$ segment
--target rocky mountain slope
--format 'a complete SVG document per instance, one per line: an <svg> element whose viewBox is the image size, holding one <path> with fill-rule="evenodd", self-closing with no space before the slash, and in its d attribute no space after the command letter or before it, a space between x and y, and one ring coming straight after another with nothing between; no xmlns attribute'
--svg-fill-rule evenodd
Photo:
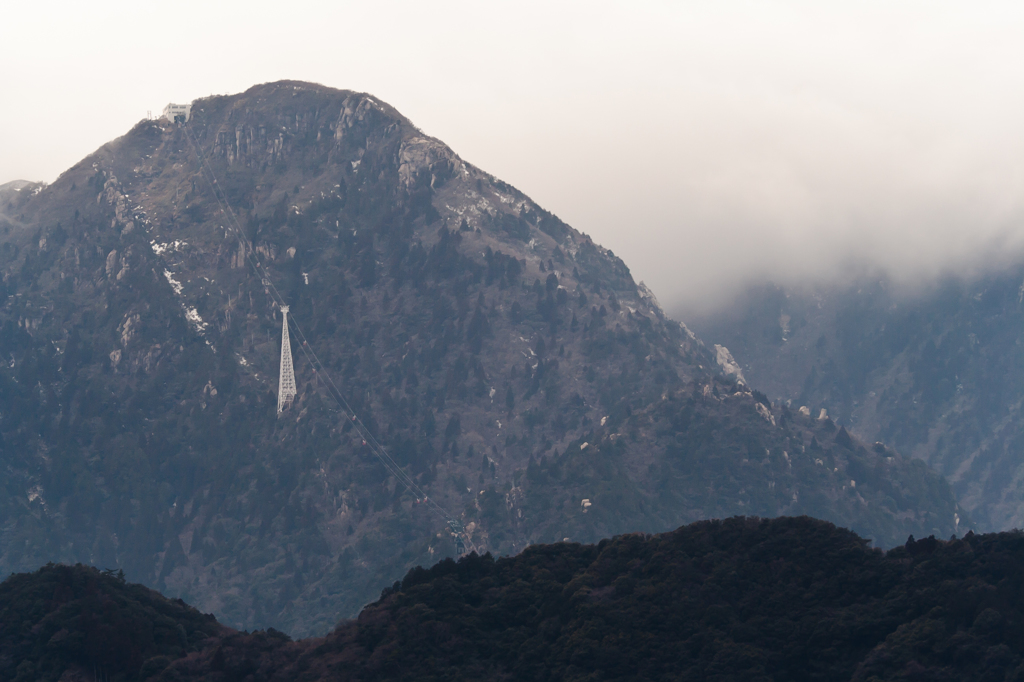
<svg viewBox="0 0 1024 682"><path fill-rule="evenodd" d="M718 371L714 357L685 327L665 317L653 296L612 253L423 133L387 105L363 94L280 81L237 95L196 100L188 127L145 120L21 203L18 220L0 226L0 465L0 571L30 570L50 560L123 568L127 576L213 612L233 627L273 626L298 634L322 632L366 603L382 582L456 551L444 518L391 476L331 399L304 353L315 352L358 414L428 497L464 524L468 549L513 554L536 542L594 540L624 531L664 531L689 521L738 514L811 514L851 527L884 547L899 544L910 534L947 536L964 528L948 485L921 466L883 448L867 448L836 425L785 410ZM298 398L278 419L276 397L281 315L270 294L272 284L283 296L309 344L295 343ZM240 243L225 197L252 248ZM255 274L250 259L269 271L268 282Z"/></svg>
<svg viewBox="0 0 1024 682"><path fill-rule="evenodd" d="M883 554L853 533L804 517L769 520L746 518L699 522L663 535L629 534L592 545L565 543L532 546L515 557L470 556L412 570L351 621L342 622L326 637L294 641L274 630L245 633L233 631L183 605L89 568L47 567L33 574L12 576L0 588L0 679L57 679L178 680L649 680L1019 680L1024 678L1024 601L1017 586L1024 566L1024 540L1019 533L973 535L947 543L929 536ZM100 646L87 645L101 632Z"/></svg>
<svg viewBox="0 0 1024 682"><path fill-rule="evenodd" d="M1024 354L1021 331L1024 326L1024 268L1023 264L971 280L949 278L916 292L905 292L883 277L865 278L849 286L786 290L773 285L752 288L738 301L694 323L704 338L729 347L748 380L774 397L827 412L864 440L885 442L901 452L924 460L950 480L961 504L984 529L998 530L1024 526L1024 423L1020 412L1024 399Z"/></svg>

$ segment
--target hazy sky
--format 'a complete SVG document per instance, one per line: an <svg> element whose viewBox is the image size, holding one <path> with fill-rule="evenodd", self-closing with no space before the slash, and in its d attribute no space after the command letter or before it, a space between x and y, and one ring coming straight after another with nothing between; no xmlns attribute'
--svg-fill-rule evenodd
<svg viewBox="0 0 1024 682"><path fill-rule="evenodd" d="M427 133L446 141L463 158L504 179L620 255L670 308L722 295L747 277L832 276L854 261L884 265L911 279L946 268L969 268L1016 251L1024 241L1024 39L1024 6L1019 3L883 2L378 2L193 2L46 2L7 3L0 11L0 183L19 178L51 180L76 161L168 102L243 90L254 84L288 77L370 92L397 107Z"/></svg>

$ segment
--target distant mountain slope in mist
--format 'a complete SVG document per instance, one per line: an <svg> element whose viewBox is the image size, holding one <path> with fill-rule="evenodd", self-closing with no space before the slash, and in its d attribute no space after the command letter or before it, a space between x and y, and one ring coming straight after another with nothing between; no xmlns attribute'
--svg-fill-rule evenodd
<svg viewBox="0 0 1024 682"><path fill-rule="evenodd" d="M922 458L950 479L961 505L986 529L997 530L1024 526L1024 338L1024 265L971 281L949 278L915 294L902 294L885 278L866 278L852 285L788 290L772 285L751 288L742 298L693 323L705 339L728 346L750 382L775 397L818 410L823 407L852 432L869 441L882 441L906 455Z"/></svg>
<svg viewBox="0 0 1024 682"><path fill-rule="evenodd" d="M40 191L45 185L42 183L36 183L24 180L15 180L0 185L0 215L6 215L12 219L17 212L19 207L25 203L32 197L34 192Z"/></svg>
<svg viewBox="0 0 1024 682"><path fill-rule="evenodd" d="M712 356L686 328L668 319L618 258L499 180L466 162L370 95L284 81L194 102L188 129L148 120L87 158L19 206L17 221L0 226L0 466L0 571L30 570L51 559L123 568L128 577L189 601L238 628L270 625L298 634L322 632L366 603L387 582L456 550L443 519L393 479L331 403L303 353L315 349L357 412L428 496L465 524L469 549L510 554L537 542L594 540L626 531L663 531L693 520L739 514L811 514L847 526L887 547L912 534L947 537L957 531L957 506L947 485L923 466L856 441L832 423L784 411L717 371ZM310 343L294 342L299 398L279 420L276 401L281 316L248 259L266 266ZM194 135L255 250L241 246L190 145Z"/></svg>
<svg viewBox="0 0 1024 682"><path fill-rule="evenodd" d="M0 184L0 196L10 196L6 193L17 192L29 185L34 184L29 181L23 180L16 180Z"/></svg>

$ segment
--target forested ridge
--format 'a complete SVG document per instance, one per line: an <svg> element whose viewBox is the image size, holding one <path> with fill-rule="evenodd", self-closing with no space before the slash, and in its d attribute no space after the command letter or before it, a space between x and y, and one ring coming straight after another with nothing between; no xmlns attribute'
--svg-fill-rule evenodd
<svg viewBox="0 0 1024 682"><path fill-rule="evenodd" d="M180 600L170 600L142 585L126 583L122 572L78 565L70 566L50 564L31 574L13 574L0 584L0 680L57 680L67 673L95 679L145 679L149 672L198 648L209 638L227 631L213 616L200 613Z"/></svg>
<svg viewBox="0 0 1024 682"><path fill-rule="evenodd" d="M945 480L890 448L863 444L832 422L795 414L720 372L704 344L665 312L620 259L507 184L472 165L371 95L284 80L194 102L187 127L147 119L71 168L53 183L9 196L0 222L0 571L30 571L50 561L120 568L128 578L194 604L235 628L276 627L294 636L326 633L341 617L353 617L387 582L456 552L445 518L421 502L426 496L462 524L468 549L497 556L556 541L592 542L626 532L663 532L703 518L808 514L850 528L887 548L911 535L948 537L969 528ZM258 261L287 302L309 345L293 338L298 396L286 414L275 413L282 316L250 262ZM407 489L379 461L330 398L304 353L314 350L351 407L420 492ZM247 240L241 244L221 200L226 197Z"/></svg>
<svg viewBox="0 0 1024 682"><path fill-rule="evenodd" d="M0 587L0 679L57 679L63 674L90 674L93 665L112 680L481 680L1024 680L1024 536L1020 532L978 535L947 541L927 537L883 553L853 533L808 517L740 518L699 522L659 535L629 534L591 545L564 543L531 546L516 557L469 556L410 571L351 621L343 621L326 637L292 641L277 631L239 632L218 626L210 617L92 568L54 566L8 578ZM82 647L93 630L121 647Z"/></svg>

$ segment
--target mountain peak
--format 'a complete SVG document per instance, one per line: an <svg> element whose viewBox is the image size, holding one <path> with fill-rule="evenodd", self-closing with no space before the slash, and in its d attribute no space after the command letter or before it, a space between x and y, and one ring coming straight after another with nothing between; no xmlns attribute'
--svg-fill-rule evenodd
<svg viewBox="0 0 1024 682"><path fill-rule="evenodd" d="M955 530L955 503L945 484L893 454L836 439L834 424L805 419L718 372L715 356L687 329L666 316L621 260L511 186L472 165L371 95L284 80L194 102L187 125L147 120L77 164L19 208L25 225L3 233L0 251L4 307L0 308L0 434L8 475L0 505L12 525L0 540L0 570L26 570L55 559L123 567L128 577L191 600L236 626L272 625L298 634L324 631L380 590L380 581L457 551L446 518L458 519L469 551L513 553L537 542L593 540L625 531L663 531L689 521L738 514L812 514L849 526L883 545ZM289 410L276 415L282 303L294 323L296 396Z"/></svg>

